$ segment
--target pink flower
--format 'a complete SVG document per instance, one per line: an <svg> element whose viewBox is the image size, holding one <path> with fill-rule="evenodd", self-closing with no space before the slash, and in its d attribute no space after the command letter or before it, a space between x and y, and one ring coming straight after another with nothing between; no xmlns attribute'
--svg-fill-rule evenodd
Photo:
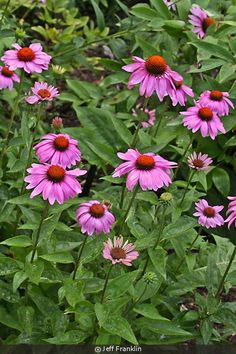
<svg viewBox="0 0 236 354"><path fill-rule="evenodd" d="M185 112L181 112L179 113L186 117L183 120L183 124L194 133L200 129L201 134L203 137L210 136L214 140L217 135L219 131L223 133L227 133L226 132L223 125L220 119L217 114L213 110L206 106L201 104L202 103L197 103L196 106L191 107Z"/></svg>
<svg viewBox="0 0 236 354"><path fill-rule="evenodd" d="M53 164L58 164L64 167L70 167L80 161L81 153L77 146L78 144L76 140L72 139L69 135L65 134L54 134L50 133L50 134L45 135L40 139L43 140L34 147L34 148L38 157L40 162L43 163L47 162Z"/></svg>
<svg viewBox="0 0 236 354"><path fill-rule="evenodd" d="M177 81L173 80L172 90L170 92L170 97L172 101L172 105L175 106L179 103L181 106L185 106L186 104L187 99L187 95L193 97L194 95L194 94L191 88L186 85L184 85L183 80L179 81Z"/></svg>
<svg viewBox="0 0 236 354"><path fill-rule="evenodd" d="M20 82L20 80L19 76L14 73L14 71L10 70L9 69L7 66L2 67L1 65L0 68L0 90L3 89L7 88L12 91L14 82Z"/></svg>
<svg viewBox="0 0 236 354"><path fill-rule="evenodd" d="M136 110L134 109L132 110L133 116L137 117L138 115L137 113L138 109L141 113L141 114L145 113L147 117L147 120L142 121L141 124L143 128L149 128L155 124L156 116L156 110L154 109L150 111L149 109L145 108L144 110L139 107L141 107L140 104L136 106Z"/></svg>
<svg viewBox="0 0 236 354"><path fill-rule="evenodd" d="M127 241L123 244L123 237L114 237L113 243L110 238L106 241L104 243L103 256L104 258L109 260L114 264L121 263L127 266L131 266L132 265L132 261L138 258L139 254L136 250L135 252L135 246Z"/></svg>
<svg viewBox="0 0 236 354"><path fill-rule="evenodd" d="M170 94L172 81L173 80L179 81L183 79L178 73L170 69L165 60L162 56L156 55L151 55L146 61L136 56L133 57L133 63L123 66L123 70L127 71L132 73L129 79L128 86L129 89L133 88L133 85L140 84L139 92L141 96L145 95L146 97L150 97L155 91L161 102L164 97Z"/></svg>
<svg viewBox="0 0 236 354"><path fill-rule="evenodd" d="M189 21L194 27L193 32L197 34L200 39L204 38L208 27L216 22L215 21L214 19L209 17L205 11L201 9L198 5L194 5L191 9L191 13L189 16Z"/></svg>
<svg viewBox="0 0 236 354"><path fill-rule="evenodd" d="M231 106L234 110L234 105L230 99L228 99L229 95L229 93L228 92L224 92L213 90L215 91L204 91L201 95L198 102L210 108L214 111L220 116L224 116L229 114L229 106Z"/></svg>
<svg viewBox="0 0 236 354"><path fill-rule="evenodd" d="M87 171L77 168L73 170L65 170L62 166L58 165L42 164L34 164L26 171L30 174L25 177L24 181L28 183L27 189L34 189L30 196L32 198L42 193L43 200L48 200L52 206L56 200L59 204L63 204L65 200L73 198L77 195L82 192L80 183L76 179L76 177L86 174Z"/></svg>
<svg viewBox="0 0 236 354"><path fill-rule="evenodd" d="M10 70L14 70L18 68L22 68L28 73L40 73L44 70L47 70L51 59L51 56L42 51L42 46L38 43L34 43L27 47L22 47L17 44L11 45L16 49L6 51L1 59L9 68Z"/></svg>
<svg viewBox="0 0 236 354"><path fill-rule="evenodd" d="M61 130L59 129L63 128L63 119L59 117L55 117L54 119L53 117L52 123L52 127L56 129L57 130Z"/></svg>
<svg viewBox="0 0 236 354"><path fill-rule="evenodd" d="M29 104L33 104L38 103L42 101L52 101L55 97L59 96L59 94L58 89L50 85L48 87L48 84L44 82L35 82L34 86L31 89L34 95L30 96L27 97L26 100Z"/></svg>
<svg viewBox="0 0 236 354"><path fill-rule="evenodd" d="M194 152L188 158L188 164L190 168L195 169L199 171L206 170L213 161L207 154L202 154L201 152L197 154L198 153Z"/></svg>
<svg viewBox="0 0 236 354"><path fill-rule="evenodd" d="M197 217L198 217L198 223L203 226L207 228L213 228L217 226L220 226L224 224L224 220L222 216L218 213L225 207L221 206L209 206L206 200L202 199L199 202L195 203L196 209L197 210L193 215Z"/></svg>
<svg viewBox="0 0 236 354"><path fill-rule="evenodd" d="M89 236L95 233L99 235L102 231L106 234L108 234L111 228L115 221L115 219L112 213L108 211L108 208L106 204L103 204L96 200L91 201L87 202L80 204L80 205L76 212L76 218L78 223L80 224L82 233L88 233Z"/></svg>
<svg viewBox="0 0 236 354"><path fill-rule="evenodd" d="M167 6L169 8L175 11L176 10L176 6L174 1L170 0L163 0L164 2Z"/></svg>
<svg viewBox="0 0 236 354"><path fill-rule="evenodd" d="M116 168L113 174L113 177L119 177L123 175L128 174L126 182L126 186L128 190L132 190L137 183L139 183L142 190L156 190L163 187L164 185L168 186L171 182L170 175L170 169L175 167L178 165L174 162L171 162L165 159L158 155L151 153L140 154L137 150L132 149L128 149L127 153L117 153L118 157L126 161Z"/></svg>
<svg viewBox="0 0 236 354"><path fill-rule="evenodd" d="M229 207L227 211L227 216L228 216L226 220L225 221L227 224L228 222L228 227L229 229L234 222L236 228L236 196L233 197L229 197L227 198L232 201L229 203Z"/></svg>

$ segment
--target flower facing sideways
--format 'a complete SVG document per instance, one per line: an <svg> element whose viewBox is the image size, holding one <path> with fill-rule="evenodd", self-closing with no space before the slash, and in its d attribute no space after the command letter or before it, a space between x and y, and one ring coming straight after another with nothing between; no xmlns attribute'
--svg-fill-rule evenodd
<svg viewBox="0 0 236 354"><path fill-rule="evenodd" d="M180 106L186 106L187 96L193 97L194 95L194 94L191 88L184 84L183 80L177 81L173 80L172 88L170 91L170 97L172 101L172 105L175 106L178 104L182 105Z"/></svg>
<svg viewBox="0 0 236 354"><path fill-rule="evenodd" d="M121 263L127 266L131 266L133 261L134 260L138 258L139 254L136 250L135 252L135 246L127 241L124 244L122 235L121 237L114 237L113 243L110 238L105 242L104 243L103 256L104 258L109 260L114 264Z"/></svg>
<svg viewBox="0 0 236 354"><path fill-rule="evenodd" d="M206 200L202 199L199 202L195 203L196 208L196 212L192 215L198 217L198 223L203 226L207 228L213 228L217 226L220 226L224 224L224 220L222 216L218 213L222 210L223 210L224 206L210 206Z"/></svg>
<svg viewBox="0 0 236 354"><path fill-rule="evenodd" d="M204 38L206 34L208 27L215 23L215 20L207 15L208 14L197 5L194 5L191 9L191 13L189 16L189 21L194 27L193 32L197 34L200 39Z"/></svg>
<svg viewBox="0 0 236 354"><path fill-rule="evenodd" d="M76 212L76 218L78 223L80 224L82 233L86 233L89 235L95 234L93 233L99 234L104 231L105 235L109 233L111 228L115 221L113 214L109 212L108 207L105 203L101 203L95 199L91 201L87 202L80 204L80 205Z"/></svg>
<svg viewBox="0 0 236 354"><path fill-rule="evenodd" d="M230 115L229 114L229 106L234 109L234 105L230 99L227 97L229 97L229 93L228 92L224 92L213 90L215 91L204 91L201 95L198 101L200 104L205 105L214 111L220 116Z"/></svg>
<svg viewBox="0 0 236 354"><path fill-rule="evenodd" d="M194 133L200 130L202 137L210 136L214 140L219 132L226 133L223 125L220 119L215 111L208 107L199 103L194 106L189 108L184 112L179 113L184 116L183 124Z"/></svg>
<svg viewBox="0 0 236 354"><path fill-rule="evenodd" d="M58 89L44 82L35 82L34 86L31 89L33 93L33 95L27 97L26 100L29 104L32 104L39 103L42 101L51 101L56 97L59 95Z"/></svg>
<svg viewBox="0 0 236 354"><path fill-rule="evenodd" d="M12 45L14 49L6 51L1 59L4 63L10 70L14 70L18 68L23 70L28 73L40 73L44 70L47 70L49 64L51 60L51 56L43 52L41 44L37 43L33 43L28 47L22 47L17 44Z"/></svg>
<svg viewBox="0 0 236 354"><path fill-rule="evenodd" d="M193 152L188 158L188 164L190 168L195 169L199 171L206 170L213 161L207 154L205 154Z"/></svg>
<svg viewBox="0 0 236 354"><path fill-rule="evenodd" d="M41 139L42 141L35 146L36 153L41 163L47 162L53 164L58 164L64 167L70 167L80 161L81 153L77 146L78 144L76 140L72 138L67 134L55 134L51 133L43 136Z"/></svg>
<svg viewBox="0 0 236 354"><path fill-rule="evenodd" d="M84 175L87 171L77 168L73 170L65 170L62 166L58 165L46 164L34 164L26 171L30 174L25 177L24 181L30 184L25 189L33 189L33 190L30 196L32 198L42 193L43 200L48 200L52 206L56 200L59 204L63 204L67 199L73 198L77 195L82 192L81 186L76 177Z"/></svg>
<svg viewBox="0 0 236 354"><path fill-rule="evenodd" d="M126 186L128 190L132 190L137 183L139 183L142 190L157 190L162 187L171 184L170 171L171 169L176 167L178 165L176 163L167 160L158 155L151 153L140 154L137 150L132 149L128 149L127 153L121 153L121 152L117 154L119 158L126 161L116 168L113 174L113 177L120 177L123 175L128 174L126 182Z"/></svg>
<svg viewBox="0 0 236 354"><path fill-rule="evenodd" d="M228 198L230 201L229 206L227 212L227 216L228 216L226 220L224 221L228 223L228 227L229 229L234 222L236 228L236 196L233 197L228 197Z"/></svg>

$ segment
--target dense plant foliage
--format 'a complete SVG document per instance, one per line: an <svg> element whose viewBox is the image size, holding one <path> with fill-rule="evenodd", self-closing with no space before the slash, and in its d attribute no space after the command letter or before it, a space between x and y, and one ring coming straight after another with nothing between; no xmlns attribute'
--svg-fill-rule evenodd
<svg viewBox="0 0 236 354"><path fill-rule="evenodd" d="M0 90L0 231L0 319L1 341L6 344L32 343L73 344L81 343L112 344L168 344L192 341L204 344L233 341L236 332L235 297L236 286L235 229L236 120L234 105L236 101L236 19L236 0L181 0L173 1L152 0L144 2L117 0L48 0L44 1L18 0L1 0L0 27L0 51L1 55Z"/></svg>

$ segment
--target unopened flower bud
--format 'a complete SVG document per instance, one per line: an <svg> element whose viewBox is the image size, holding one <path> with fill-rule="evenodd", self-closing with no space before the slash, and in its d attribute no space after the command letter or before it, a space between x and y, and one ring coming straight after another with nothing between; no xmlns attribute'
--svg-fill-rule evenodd
<svg viewBox="0 0 236 354"><path fill-rule="evenodd" d="M62 67L59 65L52 65L52 69L55 74L62 75L66 72L66 69Z"/></svg>
<svg viewBox="0 0 236 354"><path fill-rule="evenodd" d="M153 284L153 283L157 282L158 279L156 274L153 272L146 272L143 277L144 282L148 284Z"/></svg>
<svg viewBox="0 0 236 354"><path fill-rule="evenodd" d="M160 199L161 201L165 202L169 202L173 199L173 195L172 194L168 192L165 192L161 194Z"/></svg>
<svg viewBox="0 0 236 354"><path fill-rule="evenodd" d="M62 118L58 117L55 117L52 121L52 126L56 131L60 131L63 127L63 122Z"/></svg>

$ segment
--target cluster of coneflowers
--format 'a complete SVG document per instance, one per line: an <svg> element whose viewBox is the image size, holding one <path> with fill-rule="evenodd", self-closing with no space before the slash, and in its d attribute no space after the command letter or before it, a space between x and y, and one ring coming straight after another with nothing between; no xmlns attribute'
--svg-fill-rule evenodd
<svg viewBox="0 0 236 354"><path fill-rule="evenodd" d="M26 189L32 189L31 198L41 194L43 198L47 203L45 209L56 202L61 204L81 193L82 189L77 177L85 175L86 171L75 166L81 161L81 153L78 147L78 142L67 134L61 132L45 134L33 148L40 163L33 163L27 170L28 174L23 180L28 184ZM161 102L166 96L170 97L173 106L179 105L185 106L187 102L187 96L194 97L192 89L185 84L182 76L170 68L165 58L160 55L152 55L145 60L137 56L133 57L133 62L124 66L123 70L131 73L127 88L132 89L135 85L139 85L139 94L147 99L155 93ZM126 181L126 188L133 193L124 218L121 225L126 221L128 214L139 188L144 191L151 190L156 191L161 188L170 186L172 182L171 170L179 167L187 153L188 148L178 166L175 162L169 161L151 152L141 154L132 143L130 148L125 152L118 152L118 156L123 162L114 170L113 177L127 176ZM226 133L220 117L229 114L229 107L235 108L227 92L215 91L204 91L194 105L180 114L184 116L183 124L194 133L200 131L202 137L210 136L214 140L219 133ZM12 89L14 82L19 83L22 79L14 71L20 69L28 74L41 72L48 69L51 57L43 51L41 44L35 43L27 47L22 47L17 44L13 45L13 50L6 51L1 59L5 66L0 68L0 88ZM115 216L111 213L109 203L93 200L80 204L76 212L76 219L81 228L81 232L87 235L81 249L80 256L88 236L104 233L108 235L115 222ZM225 221L220 214L224 206L210 206L206 200L202 199L197 202L194 216L198 217L199 225L209 228L220 226L227 222L229 227L236 222L236 197L227 197L230 199L228 217ZM121 263L130 267L139 254L133 244L123 240L123 236L119 235L112 240L110 238L104 243L103 258L110 260L112 264ZM26 97L27 103L40 105L45 101L50 101L59 95L58 90L54 87L44 82L35 82L31 90L32 94ZM205 34L207 27L214 22L206 13L197 6L191 9L190 21L195 27L194 31L201 39ZM193 152L188 158L188 164L192 171L206 170L213 161L208 155L201 152ZM143 107L143 112L147 114L148 120L140 125L144 128L149 128L155 124L155 110L149 111L147 107ZM61 119L55 118L54 125L61 127ZM37 246L36 242L31 260L33 262ZM185 189L180 205L183 202L187 188ZM75 278L77 268L75 268L74 276ZM136 110L132 113L137 116ZM137 109L142 109L139 105Z"/></svg>

